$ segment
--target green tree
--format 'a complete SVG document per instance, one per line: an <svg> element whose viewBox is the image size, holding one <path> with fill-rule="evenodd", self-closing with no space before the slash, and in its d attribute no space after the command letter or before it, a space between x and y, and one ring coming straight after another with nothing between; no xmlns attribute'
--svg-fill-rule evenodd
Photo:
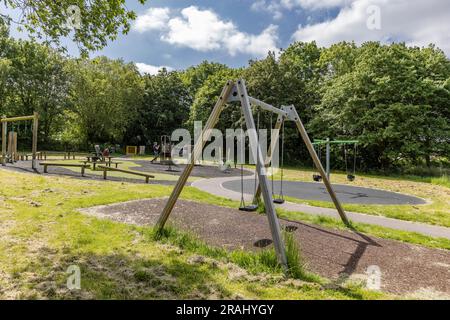
<svg viewBox="0 0 450 320"><path fill-rule="evenodd" d="M237 80L242 74L242 69L232 69L228 68L226 69L222 69L211 75L208 78L197 92L192 107L190 111L188 127L192 132L194 121L202 121L203 125L205 124L211 113L215 104L219 98L221 92L227 80ZM224 107L223 112L216 127L224 132L225 129L229 128L238 127L241 116L239 109L233 104L229 104Z"/></svg>
<svg viewBox="0 0 450 320"><path fill-rule="evenodd" d="M138 111L133 127L128 129L127 136L128 140L137 140L135 143L147 144L153 141L159 141L160 135L171 135L172 131L183 126L188 118L191 99L187 86L183 83L178 72L169 72L164 68L156 75L148 75L144 76L144 90L143 101Z"/></svg>
<svg viewBox="0 0 450 320"><path fill-rule="evenodd" d="M7 76L4 81L2 105L8 115L28 115L36 111L40 113L40 125L39 136L41 141L48 143L51 135L55 133L56 125L67 105L68 81L68 75L64 70L67 59L52 48L30 41L8 39L1 42L4 63L7 67L2 68L8 71Z"/></svg>
<svg viewBox="0 0 450 320"><path fill-rule="evenodd" d="M70 67L72 78L72 83L70 95L72 105L71 110L76 116L69 117L74 122L68 122L67 126L80 126L77 130L66 128L70 132L63 132L63 136L70 136L71 132L77 132L83 136L82 140L86 146L93 143L118 143L122 141L128 127L136 117L136 113L142 102L143 82L134 64L127 64L120 60L111 60L105 57L99 57L92 60L85 59L74 61Z"/></svg>
<svg viewBox="0 0 450 320"><path fill-rule="evenodd" d="M18 25L19 29L24 29L32 36L46 41L55 43L59 45L61 37L70 37L77 43L82 53L100 49L106 45L108 40L115 40L119 33L126 34L130 28L130 20L135 19L136 15L134 11L128 9L125 0L100 0L92 1L84 0L62 1L46 0L34 1L6 0L1 3L7 7L20 12L18 20L6 13L0 13L0 20L10 24L12 23ZM71 11L74 5L79 11L79 22L77 18L78 11ZM138 0L143 5L147 0ZM68 23L69 20L75 23Z"/></svg>
<svg viewBox="0 0 450 320"><path fill-rule="evenodd" d="M186 85L189 91L193 98L197 92L208 78L210 76L221 70L227 69L227 66L222 64L213 62L204 61L196 66L192 66L181 72L180 73L180 77L185 85Z"/></svg>
<svg viewBox="0 0 450 320"><path fill-rule="evenodd" d="M329 60L333 66L324 80L322 101L315 108L316 114L310 126L313 132L321 137L340 138L355 138L361 141L361 156L364 167L390 169L393 165L416 164L425 161L430 165L432 157L448 156L449 125L449 114L450 96L445 84L449 76L449 62L443 52L432 47L423 49L407 47L403 44L383 45L370 41L359 48L345 44L337 45L324 52L324 61ZM344 53L352 57L348 59L337 58ZM345 68L341 65L345 59Z"/></svg>
<svg viewBox="0 0 450 320"><path fill-rule="evenodd" d="M247 82L249 93L256 98L271 104L279 108L283 105L294 105L298 111L301 118L306 123L312 118L311 106L320 102L320 95L318 89L321 77L321 69L319 62L321 51L314 43L306 43L296 42L283 51L278 59L276 57L274 53L270 53L266 58L258 61L251 61L249 66L244 72L244 77ZM288 124L285 129L285 150L286 160L292 162L309 162L307 151L303 146L299 147L299 137L297 132L294 127ZM269 128L271 123L274 125L275 116L267 112L262 112L260 128Z"/></svg>

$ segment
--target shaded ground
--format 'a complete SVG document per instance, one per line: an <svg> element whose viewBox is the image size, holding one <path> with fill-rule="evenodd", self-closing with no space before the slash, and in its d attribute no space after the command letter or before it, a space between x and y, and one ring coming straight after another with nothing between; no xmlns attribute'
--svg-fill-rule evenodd
<svg viewBox="0 0 450 320"><path fill-rule="evenodd" d="M168 166L166 165L153 164L146 160L130 160L140 166L130 167L131 170L149 173L161 173L179 176L185 167L185 165L172 166L173 172L167 172ZM225 173L219 166L203 166L195 166L191 174L191 177L205 177L203 178L240 176L240 170L233 168ZM85 177L82 177L78 168L74 171L64 167L48 166L48 175L62 175L79 179L90 180L103 180L102 175L89 174L91 170L86 170ZM31 167L31 161L18 161L14 165L10 164L2 168L9 170L20 172L36 173ZM110 175L108 178L109 181L120 181L136 183L145 183L144 179L140 177L136 178L137 179L122 177L114 177ZM150 179L149 183L154 184L175 185L176 181L171 181ZM40 166L38 160L37 172L43 175L43 166ZM64 162L64 160L53 159L48 162ZM252 174L244 170L243 174L246 175ZM120 159L120 161L128 161L125 159ZM186 185L190 185L189 181Z"/></svg>
<svg viewBox="0 0 450 320"><path fill-rule="evenodd" d="M282 225L294 229L294 235L308 264L308 270L340 282L349 277L362 278L369 266L375 265L380 268L382 275L382 290L399 294L424 292L432 294L438 292L450 294L450 252L443 250L425 248L394 241L375 238L351 232L332 230L303 223L281 220ZM265 215L243 212L233 209L179 200L169 221L179 228L193 232L209 244L230 249L238 249L258 250L271 236ZM166 199L150 199L92 208L84 211L89 214L122 222L143 225L154 225L164 205Z"/></svg>
<svg viewBox="0 0 450 320"><path fill-rule="evenodd" d="M103 177L102 175L90 174L90 170L88 168L85 173L85 177L81 177L81 169L74 171L64 167L50 166L48 168L48 173L43 173L43 167L38 164L37 167L37 173L43 175L62 175L66 177L74 178L84 180L97 180L104 181ZM20 161L13 165L8 165L2 168L13 171L19 172L36 173L31 167L31 162L27 161ZM109 175L107 181L115 181L137 183L145 184L145 179L141 177L137 177L136 179L130 178L120 177L116 177ZM149 179L149 183L152 184L175 185L176 181L170 181ZM185 184L190 185L190 181ZM52 160L50 161L57 162Z"/></svg>
<svg viewBox="0 0 450 320"><path fill-rule="evenodd" d="M341 202L351 204L370 204L397 205L408 204L410 205L425 204L425 200L416 197L388 191L360 187L334 184L333 188ZM323 183L287 181L283 181L283 191L284 195L305 200L332 201ZM227 181L222 184L224 188L237 192L241 192L241 182L239 178L233 181ZM244 193L253 194L254 186L254 179L246 179L244 182ZM273 181L274 189L277 194L280 192L280 181ZM271 188L272 182L269 182L269 188Z"/></svg>
<svg viewBox="0 0 450 320"><path fill-rule="evenodd" d="M231 168L225 172L219 165L214 166L208 165L196 165L192 171L191 176L206 178L219 177L240 176L240 170L237 168ZM133 170L140 171L144 171L157 172L169 174L180 175L183 170L184 170L185 166L184 164L180 164L176 166L172 166L171 168L179 172L171 172L165 171L168 169L168 165L153 164L148 160L137 160L133 159L132 161L141 166L139 167L132 167ZM253 174L245 169L243 173L245 176Z"/></svg>

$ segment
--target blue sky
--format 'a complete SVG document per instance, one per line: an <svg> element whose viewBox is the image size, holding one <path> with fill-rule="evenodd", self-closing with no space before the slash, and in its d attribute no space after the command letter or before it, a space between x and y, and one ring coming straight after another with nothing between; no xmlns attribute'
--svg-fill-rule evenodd
<svg viewBox="0 0 450 320"><path fill-rule="evenodd" d="M274 19L273 13L253 8L254 1L246 0L236 0L216 1L212 0L194 1L176 1L152 0L143 6L135 3L135 1L128 1L129 7L135 10L139 16L144 16L149 8L169 8L172 12L173 19L181 15L183 9L195 7L200 11L214 12L221 21L233 23L239 31L251 35L258 35L271 25L276 26L278 39L276 48L281 47L287 47L292 41L291 36L297 29L298 25L306 23L308 17L317 21L321 21L332 15L336 15L337 10L332 8L311 12L304 10L287 10L283 13L283 17ZM225 49L198 50L181 44L172 44L161 40L161 31L153 29L142 32L132 29L129 35L123 36L103 50L102 54L112 57L123 57L130 60L156 66L166 65L176 69L181 69L199 63L204 60L220 62L235 67L245 66L249 59L260 58L261 55L243 52L231 54Z"/></svg>
<svg viewBox="0 0 450 320"><path fill-rule="evenodd" d="M315 41L322 46L327 46L340 41L354 41L359 44L372 39L386 43L394 41L403 41L410 45L425 46L433 42L450 56L450 1L446 0L254 0L209 0L193 1L171 0L152 0L143 5L135 1L127 1L128 8L133 10L139 15L128 35L121 36L102 50L91 55L105 55L112 58L120 58L137 63L141 71L155 73L162 65L174 69L182 69L205 60L220 62L235 67L247 65L249 59L262 58L268 51L286 47L294 41ZM68 41L69 52L73 55L78 55L76 47ZM13 36L19 36L18 32L12 31Z"/></svg>

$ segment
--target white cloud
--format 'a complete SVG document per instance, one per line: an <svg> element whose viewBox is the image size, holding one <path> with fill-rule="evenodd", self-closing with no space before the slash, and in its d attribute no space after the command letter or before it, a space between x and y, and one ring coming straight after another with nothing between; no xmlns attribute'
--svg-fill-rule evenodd
<svg viewBox="0 0 450 320"><path fill-rule="evenodd" d="M138 70L141 74L143 74L147 73L151 75L156 75L160 69L166 68L168 72L169 71L171 71L174 69L168 66L156 66L143 63L136 63Z"/></svg>
<svg viewBox="0 0 450 320"><path fill-rule="evenodd" d="M181 10L181 17L177 17L170 19L168 32L162 36L162 41L163 40L171 44L186 46L199 51L208 51L220 48L224 37L229 36L235 29L233 22L226 22L221 20L213 11L207 10L199 10L196 6L191 6Z"/></svg>
<svg viewBox="0 0 450 320"><path fill-rule="evenodd" d="M278 27L274 25L270 25L258 35L251 35L244 33L240 32L236 32L229 37L225 39L224 43L228 50L231 55L235 55L236 53L241 52L248 53L259 57L264 56L270 51L277 51L276 43L278 38Z"/></svg>
<svg viewBox="0 0 450 320"><path fill-rule="evenodd" d="M348 5L357 0L280 0L280 4L284 7L288 9L292 9L296 7L301 7L301 8L313 10L329 8L340 7Z"/></svg>
<svg viewBox="0 0 450 320"><path fill-rule="evenodd" d="M316 24L304 26L299 26L297 31L293 34L293 39L301 41L316 41L319 45L327 46L340 41L354 41L359 44L368 41L379 41L383 42L394 41L405 41L408 45L425 46L433 42L450 56L450 1L442 0L356 0L351 5L343 7L335 19ZM371 12L367 11L369 7L375 5L381 9L381 28L377 30L370 30L366 25Z"/></svg>
<svg viewBox="0 0 450 320"><path fill-rule="evenodd" d="M256 12L265 12L271 14L273 19L276 20L280 20L283 16L282 7L280 3L278 1L274 0L267 1L265 0L256 0L251 6L251 10L255 11Z"/></svg>
<svg viewBox="0 0 450 320"><path fill-rule="evenodd" d="M139 32L144 32L150 30L159 30L164 28L169 20L170 8L150 8L142 15L138 16L134 24L133 28Z"/></svg>
<svg viewBox="0 0 450 320"><path fill-rule="evenodd" d="M181 10L180 15L173 16L168 19L167 23L160 27L146 30L151 30L158 29L161 33L161 40L171 44L189 48L200 51L226 50L231 55L242 53L250 54L259 57L264 56L269 50L276 51L278 39L278 27L274 25L270 25L259 34L251 34L240 31L236 25L231 21L222 20L213 10L202 10L195 6L191 6Z"/></svg>

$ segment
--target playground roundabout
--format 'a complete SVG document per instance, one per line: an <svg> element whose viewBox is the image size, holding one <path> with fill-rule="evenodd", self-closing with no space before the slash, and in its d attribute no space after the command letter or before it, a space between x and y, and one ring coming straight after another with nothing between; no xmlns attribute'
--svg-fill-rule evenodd
<svg viewBox="0 0 450 320"><path fill-rule="evenodd" d="M382 190L345 185L339 185L333 184L333 188L338 198L342 203L357 204L401 205L406 204L413 205L426 204L425 200L415 197L403 194ZM322 183L291 181L283 181L283 192L285 196L306 200L326 201L331 202L332 200ZM220 178L218 181L224 189L239 192L241 191L241 182L238 177L237 179L228 179L224 181ZM255 187L254 179L250 178L246 178L243 182L243 192L246 194L253 194ZM279 193L281 186L280 181L274 181L273 186L274 192ZM271 190L273 184L269 184L269 190Z"/></svg>

